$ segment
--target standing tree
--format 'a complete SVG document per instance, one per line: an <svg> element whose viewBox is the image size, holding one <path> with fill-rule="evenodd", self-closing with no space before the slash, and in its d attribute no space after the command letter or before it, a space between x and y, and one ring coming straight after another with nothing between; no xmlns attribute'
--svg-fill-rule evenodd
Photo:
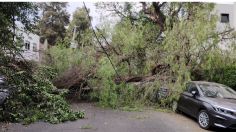
<svg viewBox="0 0 236 132"><path fill-rule="evenodd" d="M67 11L66 12L67 3L57 2L51 2L49 3L40 3L39 6L42 10L42 17L39 24L40 34L43 38L47 39L49 44L51 45L55 45L56 41L59 40L63 40L65 36L66 30L65 25L66 27L69 23L69 15Z"/></svg>
<svg viewBox="0 0 236 132"><path fill-rule="evenodd" d="M79 46L83 47L87 45L92 45L93 39L92 40L93 36L91 29L90 22L86 12L85 8L77 8L75 12L73 14L73 18L69 25L67 32L67 37L70 39L72 39L74 31L75 29L75 40L78 44Z"/></svg>

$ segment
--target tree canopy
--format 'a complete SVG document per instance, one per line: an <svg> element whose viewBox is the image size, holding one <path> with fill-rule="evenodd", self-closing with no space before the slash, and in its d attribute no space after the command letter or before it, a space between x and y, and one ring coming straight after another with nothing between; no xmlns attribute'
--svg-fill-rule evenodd
<svg viewBox="0 0 236 132"><path fill-rule="evenodd" d="M69 19L70 16L66 10L67 4L68 3L62 2L50 2L46 3L40 3L39 6L42 11L42 17L39 23L39 26L40 34L43 38L47 39L49 44L51 45L55 45L57 40L63 40L65 36L66 32L66 30L65 25L66 27L69 23L70 22Z"/></svg>
<svg viewBox="0 0 236 132"><path fill-rule="evenodd" d="M88 17L88 15L85 9L86 8L77 8L73 14L73 16L72 21L71 21L67 30L67 36L71 41L74 33L74 30L76 30L75 33L75 38L74 38L77 43L79 48L83 47L87 45L92 45L93 43L93 35L91 29L90 21ZM89 15L90 19L92 19L91 15L90 17ZM89 10L88 11L89 13Z"/></svg>

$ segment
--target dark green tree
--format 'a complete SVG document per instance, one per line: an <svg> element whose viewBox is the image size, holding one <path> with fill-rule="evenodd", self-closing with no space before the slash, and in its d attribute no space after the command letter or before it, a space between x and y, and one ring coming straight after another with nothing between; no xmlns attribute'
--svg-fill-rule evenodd
<svg viewBox="0 0 236 132"><path fill-rule="evenodd" d="M69 23L69 15L67 11L66 12L67 3L63 2L51 2L47 3L40 3L39 6L41 8L42 12L42 17L39 23L39 29L40 34L43 38L47 39L49 44L51 45L55 45L57 40L63 40L65 36L66 30L65 25L66 27Z"/></svg>

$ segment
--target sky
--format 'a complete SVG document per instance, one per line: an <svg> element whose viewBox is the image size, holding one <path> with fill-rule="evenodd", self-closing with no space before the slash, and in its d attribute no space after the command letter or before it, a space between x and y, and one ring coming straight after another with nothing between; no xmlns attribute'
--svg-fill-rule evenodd
<svg viewBox="0 0 236 132"><path fill-rule="evenodd" d="M89 9L90 9L90 16L92 16L93 20L92 18L92 23L93 27L99 24L100 23L99 18L100 20L100 15L97 10L95 4L95 2L85 2L86 7ZM78 7L82 7L84 6L82 2L69 2L68 5L67 9L70 15L71 15L70 18L71 19L72 19L73 13L76 9Z"/></svg>
<svg viewBox="0 0 236 132"><path fill-rule="evenodd" d="M99 9L96 9L95 2L96 4L95 0L94 2L85 2L86 7L90 9L90 17L91 15L93 19L92 20L92 26L94 27L99 25L100 23L101 25L101 14L99 13ZM70 15L71 15L70 18L71 20L72 18L73 12L75 11L77 7L83 7L83 2L68 2L68 5L67 9ZM227 1L215 1L216 3L221 4L232 4L235 2ZM114 18L109 18L112 19L116 19Z"/></svg>

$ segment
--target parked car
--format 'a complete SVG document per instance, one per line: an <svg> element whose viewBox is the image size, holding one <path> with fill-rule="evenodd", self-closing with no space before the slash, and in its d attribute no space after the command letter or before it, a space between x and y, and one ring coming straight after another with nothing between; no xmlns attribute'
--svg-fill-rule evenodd
<svg viewBox="0 0 236 132"><path fill-rule="evenodd" d="M199 126L204 129L208 129L213 126L219 127L226 128L236 129L236 92L232 89L224 85L216 83L201 81L192 81L187 84L187 86L186 91L182 93L178 102L177 109L179 111L187 114L197 119Z"/></svg>

